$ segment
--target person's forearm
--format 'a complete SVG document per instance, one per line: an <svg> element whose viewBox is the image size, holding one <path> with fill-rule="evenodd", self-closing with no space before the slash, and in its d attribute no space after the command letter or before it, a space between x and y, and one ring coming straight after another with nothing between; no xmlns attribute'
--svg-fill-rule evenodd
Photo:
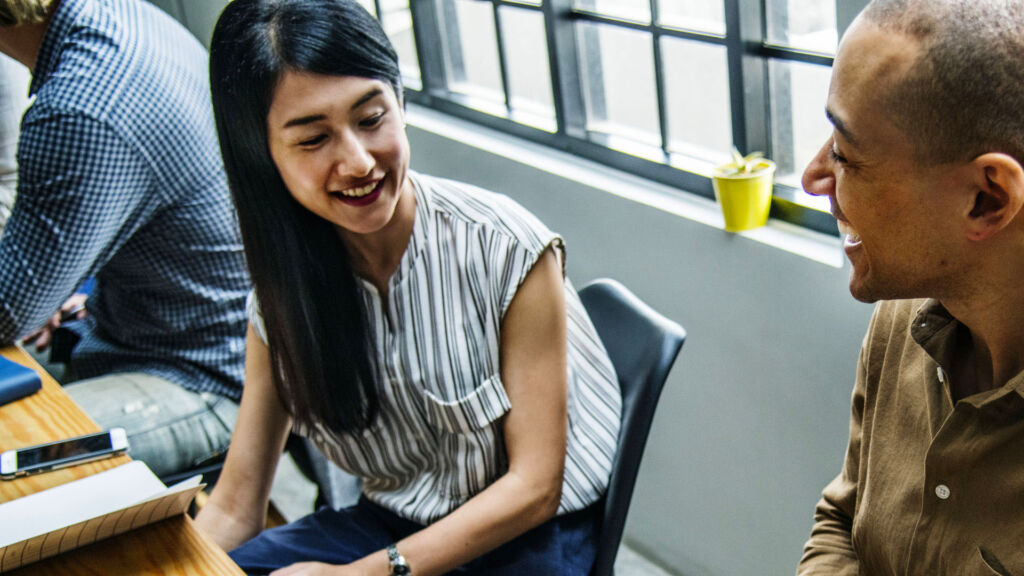
<svg viewBox="0 0 1024 576"><path fill-rule="evenodd" d="M200 527L209 533L222 548L229 551L259 533L265 525L267 504L274 475L291 426L291 421L278 399L275 387L269 375L271 371L269 352L251 325L247 330L246 380L236 426L220 478L206 505L197 518Z"/></svg>
<svg viewBox="0 0 1024 576"><path fill-rule="evenodd" d="M856 576L859 571L859 561L852 543L852 523L849 517L825 497L817 505L814 524L810 538L805 546L804 553L797 570L797 576Z"/></svg>
<svg viewBox="0 0 1024 576"><path fill-rule="evenodd" d="M398 550L405 558L416 576L434 576L446 573L498 547L553 517L560 503L560 484L553 486L536 484L509 472L482 492L439 521L397 543ZM386 552L380 550L356 563L364 574L389 574L389 566Z"/></svg>
<svg viewBox="0 0 1024 576"><path fill-rule="evenodd" d="M838 549L816 546L807 548L797 570L797 576L858 576L860 568L859 562L856 556L851 557L847 552Z"/></svg>

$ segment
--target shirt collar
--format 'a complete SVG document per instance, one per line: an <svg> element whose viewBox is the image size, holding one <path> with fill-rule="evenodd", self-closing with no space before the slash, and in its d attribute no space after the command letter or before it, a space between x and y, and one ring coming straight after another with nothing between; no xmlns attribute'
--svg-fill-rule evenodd
<svg viewBox="0 0 1024 576"><path fill-rule="evenodd" d="M46 30L34 68L29 92L30 96L35 95L45 82L49 75L55 72L60 59L62 48L75 25L83 16L91 13L94 8L93 0L60 0L58 4L54 15Z"/></svg>
<svg viewBox="0 0 1024 576"><path fill-rule="evenodd" d="M930 299L923 302L917 310L911 329L911 336L938 365L947 374L951 373L958 331L963 328L963 324L950 314L938 300ZM973 395L963 400L978 406L985 404L1014 392L1024 399L1024 371L1014 376L1002 387ZM948 379L944 384L948 386Z"/></svg>

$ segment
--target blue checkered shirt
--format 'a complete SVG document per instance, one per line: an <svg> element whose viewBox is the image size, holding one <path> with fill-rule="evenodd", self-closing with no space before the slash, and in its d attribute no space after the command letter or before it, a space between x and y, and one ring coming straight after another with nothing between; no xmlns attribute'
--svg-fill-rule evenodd
<svg viewBox="0 0 1024 576"><path fill-rule="evenodd" d="M87 277L96 277L96 287L87 303L88 319L76 327L81 339L70 358L76 378L86 378L114 372L140 371L163 377L193 391L209 391L239 399L243 374L246 295L249 287L243 251L221 162L209 96L206 52L193 36L157 8L137 0L62 0L44 38L29 91L36 99L23 118L18 150L19 186L14 212L0 240L0 340L6 344L42 325Z"/></svg>

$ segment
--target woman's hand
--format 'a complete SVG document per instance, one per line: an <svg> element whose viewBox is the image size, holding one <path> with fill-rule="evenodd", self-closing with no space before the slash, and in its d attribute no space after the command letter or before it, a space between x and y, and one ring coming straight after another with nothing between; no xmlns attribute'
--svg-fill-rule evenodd
<svg viewBox="0 0 1024 576"><path fill-rule="evenodd" d="M303 562L290 565L275 571L270 574L270 576L364 576L364 573L351 564L345 565L333 565L317 562Z"/></svg>
<svg viewBox="0 0 1024 576"><path fill-rule="evenodd" d="M195 525L225 551L230 551L236 548L260 532L263 526L255 522L244 522L230 513L220 509L215 501L212 505L208 502L199 512L195 519Z"/></svg>

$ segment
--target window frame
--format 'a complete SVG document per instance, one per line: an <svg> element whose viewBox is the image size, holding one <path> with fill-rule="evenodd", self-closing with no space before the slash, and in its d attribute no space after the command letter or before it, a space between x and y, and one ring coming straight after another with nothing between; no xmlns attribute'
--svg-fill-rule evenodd
<svg viewBox="0 0 1024 576"><path fill-rule="evenodd" d="M766 0L724 0L725 35L659 25L659 0L649 0L651 21L641 23L573 7L573 0L543 0L540 5L524 0L470 0L492 4L504 103L504 116L488 112L471 97L449 91L441 11L456 0L410 0L414 39L419 62L420 90L406 89L408 101L582 157L707 198L714 198L710 176L685 169L669 149L669 131L661 38L671 37L725 46L728 69L733 143L742 151L761 150L772 156L770 60L777 60L831 66L834 56L767 42ZM661 147L643 156L632 155L597 143L586 130L586 112L577 51L577 24L583 22L614 26L648 33L653 53ZM501 7L538 11L543 16L556 127L552 132L514 120L501 17ZM810 204L803 190L776 182L770 216L836 237L839 235L832 215ZM829 0L836 2L837 26L840 35L868 0ZM378 18L382 2L375 0Z"/></svg>

